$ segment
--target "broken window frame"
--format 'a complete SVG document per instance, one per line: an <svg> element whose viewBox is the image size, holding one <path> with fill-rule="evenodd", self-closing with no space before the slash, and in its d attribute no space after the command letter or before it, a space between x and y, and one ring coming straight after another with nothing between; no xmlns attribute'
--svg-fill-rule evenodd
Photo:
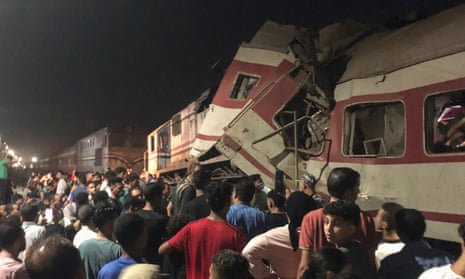
<svg viewBox="0 0 465 279"><path fill-rule="evenodd" d="M405 104L400 100L389 100L391 101L373 102L367 102L352 104L344 108L342 155L350 157L401 157L405 154L406 146L406 121ZM392 137L395 133L387 134L385 125L389 123L401 123L397 120L388 121L386 118L386 108L395 106L401 106L396 109L400 109L398 116L402 116L403 131L402 138L397 142L401 144L396 149L402 148L397 152L392 152L392 150L397 145L393 144L389 144L389 141L386 142L386 138ZM362 130L364 126L359 122L364 119L360 115L370 109L372 110L377 110L376 113L382 113L381 108L384 108L384 113L383 117L374 118L366 117L367 120L380 119L378 124L382 126L384 130L382 134L373 135L369 137L364 137L356 138L356 134L363 134ZM396 128L393 128L394 131L400 131ZM376 152L370 151L371 150L376 150ZM363 152L356 151L357 149Z"/></svg>
<svg viewBox="0 0 465 279"><path fill-rule="evenodd" d="M446 119L441 123L437 120L441 117L447 117L443 109L447 102L453 98L462 95L465 101L465 89L457 90L437 93L426 96L424 100L423 109L424 143L425 153L428 155L452 155L463 154L465 151L465 146L457 147L456 148L451 135L448 139L446 134L450 133L450 128L461 121L464 125L459 125L453 130L464 133L465 129L465 103L461 105L457 104L451 104L447 107L457 106L457 108L464 111L456 117L448 119ZM441 133L439 126L443 126L444 132L447 128L447 133ZM462 120L451 122L451 120L455 120L462 115ZM443 123L447 123L447 125L442 125ZM440 139L443 143L439 142ZM446 138L443 139L444 135Z"/></svg>
<svg viewBox="0 0 465 279"><path fill-rule="evenodd" d="M260 78L261 77L256 75L245 73L238 73L238 74L235 79L232 90L229 97L230 99L239 100L243 100L247 99L250 95L250 94L257 85L259 82ZM252 79L256 81L252 84L250 84L250 80L252 80Z"/></svg>

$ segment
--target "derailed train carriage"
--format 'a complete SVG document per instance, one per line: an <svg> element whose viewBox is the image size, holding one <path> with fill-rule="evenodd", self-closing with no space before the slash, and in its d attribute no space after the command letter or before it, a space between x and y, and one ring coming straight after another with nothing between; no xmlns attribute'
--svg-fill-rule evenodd
<svg viewBox="0 0 465 279"><path fill-rule="evenodd" d="M324 193L326 176L332 168L348 165L361 173L361 194L358 202L364 210L376 210L383 202L392 201L421 210L427 219L427 236L436 239L457 241L456 227L465 215L465 204L461 201L465 193L463 169L465 165L465 35L465 5L461 5L396 29L382 30L372 29L350 21L330 25L315 33L308 29L268 22L260 29L250 43L242 43L207 109L203 111L201 126L197 126L195 140L191 138L187 141L192 156L206 162L223 155L231 166L236 166L245 174L260 173L268 185L272 186L276 170L282 170L290 183L303 172L313 173L319 180L317 189Z"/></svg>

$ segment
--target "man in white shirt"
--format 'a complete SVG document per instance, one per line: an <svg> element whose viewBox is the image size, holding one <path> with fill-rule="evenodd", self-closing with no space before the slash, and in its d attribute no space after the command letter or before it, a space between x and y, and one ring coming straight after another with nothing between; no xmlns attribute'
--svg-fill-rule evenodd
<svg viewBox="0 0 465 279"><path fill-rule="evenodd" d="M397 212L403 208L401 205L393 202L387 202L382 205L377 214L375 218L376 228L377 230L382 232L382 238L375 252L376 264L377 268L379 268L381 260L390 255L399 252L405 245L400 239L396 232L395 220L394 217Z"/></svg>
<svg viewBox="0 0 465 279"><path fill-rule="evenodd" d="M420 279L465 279L465 220L463 220L459 226L458 231L461 238L462 239L461 244L461 254L455 263L432 268L425 271L417 278Z"/></svg>
<svg viewBox="0 0 465 279"><path fill-rule="evenodd" d="M60 194L63 197L66 193L68 186L63 174L61 171L58 171L56 174L56 178L58 181L57 187L56 190L56 194Z"/></svg>
<svg viewBox="0 0 465 279"><path fill-rule="evenodd" d="M73 245L77 248L79 248L80 244L86 240L95 238L96 234L95 230L96 230L95 226L92 220L93 213L94 211L92 206L88 205L83 205L79 210L78 215L77 217L81 224L81 228L76 234L74 237L73 241Z"/></svg>
<svg viewBox="0 0 465 279"><path fill-rule="evenodd" d="M22 259L24 258L24 254L26 254L29 247L38 239L43 235L45 231L45 227L37 224L39 216L39 209L37 204L31 203L27 203L22 206L21 211L21 215L23 220L22 227L25 233L25 237L26 247L23 254L22 252L18 258Z"/></svg>

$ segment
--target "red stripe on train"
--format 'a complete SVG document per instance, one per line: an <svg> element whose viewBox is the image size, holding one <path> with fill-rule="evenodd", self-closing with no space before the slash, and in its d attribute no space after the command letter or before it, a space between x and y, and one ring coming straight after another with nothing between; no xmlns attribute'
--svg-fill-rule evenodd
<svg viewBox="0 0 465 279"><path fill-rule="evenodd" d="M426 220L431 221L449 223L457 224L461 223L461 221L465 219L465 215L456 214L450 213L441 213L437 212L421 211L424 216ZM369 215L373 217L377 215L377 210L370 210L366 211Z"/></svg>
<svg viewBox="0 0 465 279"><path fill-rule="evenodd" d="M257 169L270 178L274 178L274 173L269 170L262 164L257 160L246 150L239 145L241 144L238 143L232 138L226 134L223 136L223 140L225 143L227 145L236 152L240 154Z"/></svg>

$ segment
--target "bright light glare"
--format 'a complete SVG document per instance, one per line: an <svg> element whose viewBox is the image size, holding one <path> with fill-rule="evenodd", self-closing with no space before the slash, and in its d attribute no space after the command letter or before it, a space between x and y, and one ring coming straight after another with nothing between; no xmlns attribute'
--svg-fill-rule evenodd
<svg viewBox="0 0 465 279"><path fill-rule="evenodd" d="M38 160L36 156L35 156L31 158L31 161L34 163L36 163Z"/></svg>

